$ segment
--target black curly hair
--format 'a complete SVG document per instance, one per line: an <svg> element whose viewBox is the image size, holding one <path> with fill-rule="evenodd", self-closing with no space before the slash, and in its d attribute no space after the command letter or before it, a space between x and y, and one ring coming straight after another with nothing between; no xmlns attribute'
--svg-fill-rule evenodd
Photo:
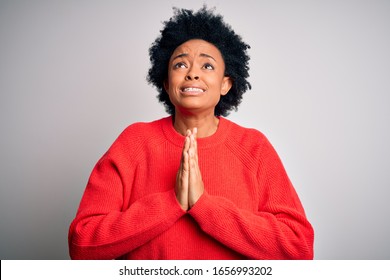
<svg viewBox="0 0 390 280"><path fill-rule="evenodd" d="M252 87L247 80L249 67L248 65L249 57L246 50L251 47L242 41L241 37L234 32L230 26L224 22L222 15L215 15L213 11L204 6L195 13L191 10L174 8L174 16L168 21L164 21L164 27L161 31L161 35L154 42L149 50L151 65L147 78L148 83L156 87L159 93L158 96L159 101L164 104L166 111L173 116L175 112L174 106L171 102L167 93L164 88L164 82L168 77L168 66L171 55L178 46L191 39L202 39L212 44L218 48L222 55L225 65L225 76L229 76L232 80L233 84L228 94L221 96L220 100L215 109L215 116L227 116L232 109L237 110L238 105L241 103L243 93Z"/></svg>

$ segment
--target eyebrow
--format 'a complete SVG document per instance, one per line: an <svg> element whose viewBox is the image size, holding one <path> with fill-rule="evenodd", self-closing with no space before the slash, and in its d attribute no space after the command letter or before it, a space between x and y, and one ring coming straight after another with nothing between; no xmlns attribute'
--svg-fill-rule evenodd
<svg viewBox="0 0 390 280"><path fill-rule="evenodd" d="M185 57L189 56L188 55L188 53L182 53L178 55L173 58L172 61L178 58ZM216 59L210 55L203 53L202 53L198 56L209 58L215 61L216 61Z"/></svg>

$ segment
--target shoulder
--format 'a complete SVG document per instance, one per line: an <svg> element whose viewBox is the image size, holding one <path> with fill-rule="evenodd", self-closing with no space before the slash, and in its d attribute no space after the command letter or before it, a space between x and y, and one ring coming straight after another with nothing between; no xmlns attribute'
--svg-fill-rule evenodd
<svg viewBox="0 0 390 280"><path fill-rule="evenodd" d="M149 122L138 122L131 124L124 129L117 138L111 146L109 150L112 151L117 151L126 152L132 154L137 150L141 149L145 147L145 145L155 145L160 142L165 140L162 131L162 123L169 121L169 117L160 119Z"/></svg>
<svg viewBox="0 0 390 280"><path fill-rule="evenodd" d="M254 128L244 127L238 124L231 121L225 119L225 121L229 122L230 129L227 137L228 141L225 142L228 149L238 156L241 157L256 159L258 160L262 158L267 157L271 154L277 154L276 151L264 133Z"/></svg>
<svg viewBox="0 0 390 280"><path fill-rule="evenodd" d="M229 121L231 129L229 131L228 141L226 141L226 145L229 150L248 164L251 163L255 166L270 160L274 162L275 160L280 159L275 149L266 136L260 131L254 128L249 128L241 126L233 122Z"/></svg>
<svg viewBox="0 0 390 280"><path fill-rule="evenodd" d="M172 117L166 117L160 119L149 122L136 122L126 127L122 133L122 134L126 135L130 133L134 133L139 132L148 133L148 131L144 131L147 129L151 132L155 131L156 129L160 131L161 129L162 124L168 121L169 122L171 118Z"/></svg>
<svg viewBox="0 0 390 280"><path fill-rule="evenodd" d="M161 137L162 133L161 134L162 128L162 124L168 121L169 122L170 117L160 119L149 122L138 122L131 124L123 130L123 131L119 136L117 141L133 141L131 142L138 141L144 141L144 139L148 139L157 137Z"/></svg>
<svg viewBox="0 0 390 280"><path fill-rule="evenodd" d="M242 126L232 121L225 119L222 120L228 124L230 128L229 131L229 142L232 142L245 147L261 146L269 142L266 136L260 131L254 128L250 128Z"/></svg>

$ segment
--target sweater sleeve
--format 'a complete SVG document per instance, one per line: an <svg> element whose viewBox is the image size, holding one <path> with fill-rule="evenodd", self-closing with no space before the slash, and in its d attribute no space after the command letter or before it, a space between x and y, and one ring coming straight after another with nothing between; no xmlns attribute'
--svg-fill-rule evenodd
<svg viewBox="0 0 390 280"><path fill-rule="evenodd" d="M185 214L177 202L173 188L167 191L146 195L127 206L124 200L124 193L128 192L131 188L135 167L127 163L129 156L122 156L123 152L119 154L117 144L113 146L96 165L91 174L77 213L69 228L69 251L72 259L115 259L143 245L171 227L179 218Z"/></svg>
<svg viewBox="0 0 390 280"><path fill-rule="evenodd" d="M217 196L213 196L205 192L194 206L190 209L189 213L205 232L226 246L250 259L312 259L314 234L312 227L306 218L303 208L295 190L292 185L276 152L267 139L261 149L261 154L257 160L259 161L257 174L259 201L257 211L253 212L238 208L233 202L226 198Z"/></svg>

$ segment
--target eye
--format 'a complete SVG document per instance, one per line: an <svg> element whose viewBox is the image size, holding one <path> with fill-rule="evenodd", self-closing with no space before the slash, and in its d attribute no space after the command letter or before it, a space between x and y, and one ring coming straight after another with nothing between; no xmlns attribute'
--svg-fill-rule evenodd
<svg viewBox="0 0 390 280"><path fill-rule="evenodd" d="M186 68L187 67L185 63L181 62L177 62L179 63L174 64L173 68L176 69L182 68Z"/></svg>
<svg viewBox="0 0 390 280"><path fill-rule="evenodd" d="M214 66L209 63L205 63L203 66L204 69L209 70L214 70Z"/></svg>

